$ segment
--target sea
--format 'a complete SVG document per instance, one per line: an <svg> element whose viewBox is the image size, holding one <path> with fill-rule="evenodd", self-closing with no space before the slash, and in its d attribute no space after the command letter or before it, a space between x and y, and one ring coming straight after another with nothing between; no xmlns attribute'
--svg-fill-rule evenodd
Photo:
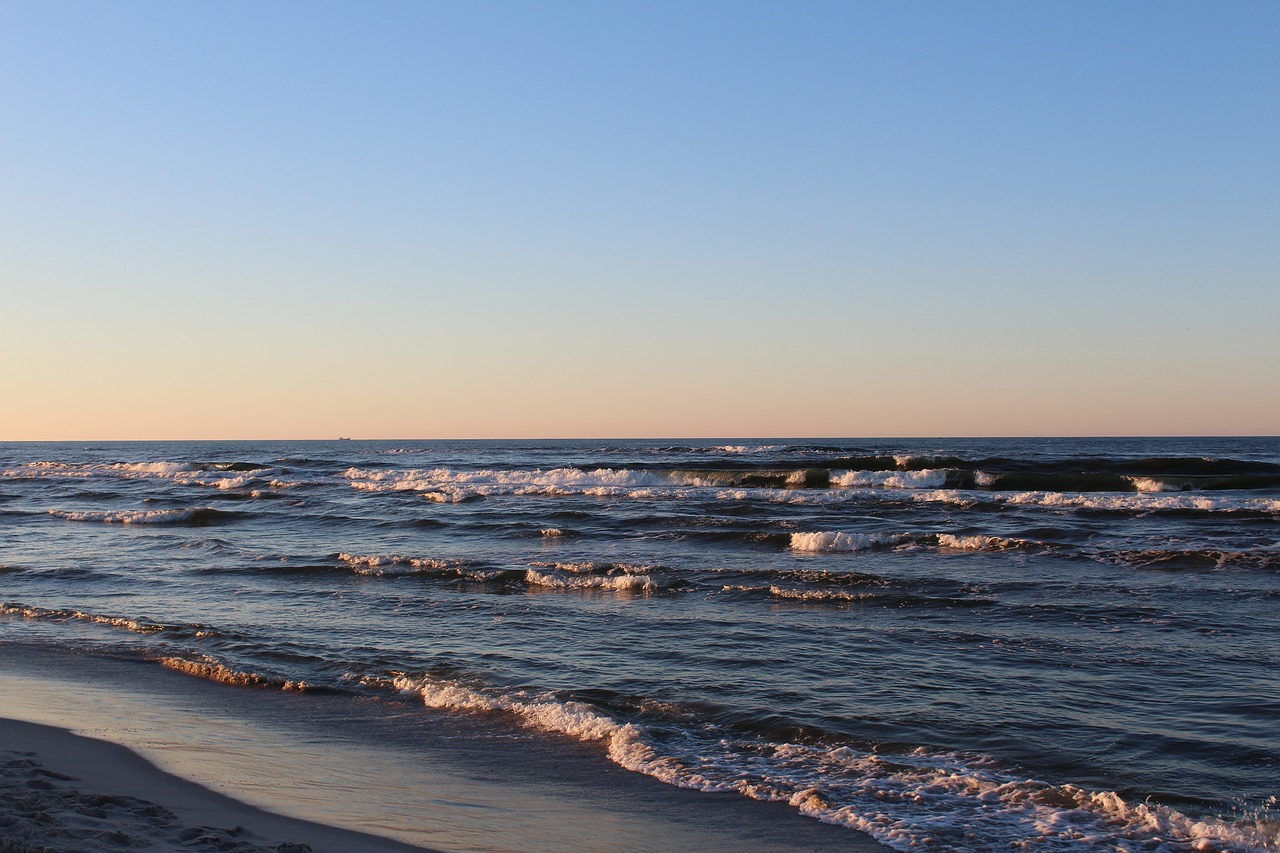
<svg viewBox="0 0 1280 853"><path fill-rule="evenodd" d="M904 851L1262 851L1280 847L1280 438L797 439L486 441L295 441L0 444L0 652L35 646L86 657L109 656L181 672L206 688L363 697L358 707L483 721L517 741L572 741L623 769L683 788L773 802Z"/></svg>

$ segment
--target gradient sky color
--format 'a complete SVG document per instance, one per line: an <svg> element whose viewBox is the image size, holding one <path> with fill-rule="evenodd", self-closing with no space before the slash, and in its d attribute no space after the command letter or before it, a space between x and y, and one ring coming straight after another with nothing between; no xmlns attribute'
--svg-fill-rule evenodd
<svg viewBox="0 0 1280 853"><path fill-rule="evenodd" d="M0 8L0 440L197 438L1277 434L1280 430L1280 7L1276 2L483 2L4 2Z"/></svg>

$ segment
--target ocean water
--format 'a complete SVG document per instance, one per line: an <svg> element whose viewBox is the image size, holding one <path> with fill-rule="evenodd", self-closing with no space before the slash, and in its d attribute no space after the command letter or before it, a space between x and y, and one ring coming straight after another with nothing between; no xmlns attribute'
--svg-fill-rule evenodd
<svg viewBox="0 0 1280 853"><path fill-rule="evenodd" d="M504 725L514 738L580 740L623 768L678 786L782 802L815 819L865 832L897 850L1280 850L1280 438L1191 439L257 442L0 444L0 643L141 660L236 688L348 694Z"/></svg>

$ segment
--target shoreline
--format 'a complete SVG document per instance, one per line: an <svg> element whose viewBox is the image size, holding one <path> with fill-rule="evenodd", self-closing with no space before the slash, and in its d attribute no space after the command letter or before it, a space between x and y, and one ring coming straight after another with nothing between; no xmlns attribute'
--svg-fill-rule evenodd
<svg viewBox="0 0 1280 853"><path fill-rule="evenodd" d="M314 853L352 853L589 851L735 850L758 853L838 850L853 853L882 853L889 849L863 833L809 819L787 804L682 789L618 767L584 744L520 739L498 721L431 713L420 706L333 695L302 694L225 685L174 672L151 663L4 642L0 670L1 763L31 758L44 766L16 768L30 775L21 782L46 781L86 794L126 795L149 801L176 814L182 830L210 826L225 830L203 849L255 853L291 843L308 844ZM50 751L23 745L22 731L42 731ZM174 832L120 813L123 823L154 833ZM114 763L139 769L131 782L111 769ZM116 755L119 761L84 758L67 743L86 745L84 756ZM77 783L40 776L39 769L77 778ZM239 826L252 833L238 836L224 832Z"/></svg>
<svg viewBox="0 0 1280 853"><path fill-rule="evenodd" d="M0 825L3 829L2 850L76 849L86 845L98 850L183 849L210 851L305 853L437 853L428 849L371 835L271 813L160 769L126 746L75 734L67 729L0 717Z"/></svg>

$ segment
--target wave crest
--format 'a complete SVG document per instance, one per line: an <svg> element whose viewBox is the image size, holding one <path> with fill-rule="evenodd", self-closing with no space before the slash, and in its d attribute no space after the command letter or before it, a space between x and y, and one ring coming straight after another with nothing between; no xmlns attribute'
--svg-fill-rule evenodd
<svg viewBox="0 0 1280 853"><path fill-rule="evenodd" d="M195 507L195 508L160 510L92 511L69 511L52 509L48 511L49 515L71 521L116 524L202 524L235 517L234 513L223 511L208 507Z"/></svg>
<svg viewBox="0 0 1280 853"><path fill-rule="evenodd" d="M868 550L875 547L900 544L906 541L908 537L904 534L886 536L857 533L835 532L797 532L791 534L789 547L794 551L811 552L831 552Z"/></svg>
<svg viewBox="0 0 1280 853"><path fill-rule="evenodd" d="M299 680L282 679L251 672L234 670L213 659L193 660L176 657L162 657L156 661L166 668L188 675L228 685L282 690L294 692L302 692L310 689L308 684Z"/></svg>

